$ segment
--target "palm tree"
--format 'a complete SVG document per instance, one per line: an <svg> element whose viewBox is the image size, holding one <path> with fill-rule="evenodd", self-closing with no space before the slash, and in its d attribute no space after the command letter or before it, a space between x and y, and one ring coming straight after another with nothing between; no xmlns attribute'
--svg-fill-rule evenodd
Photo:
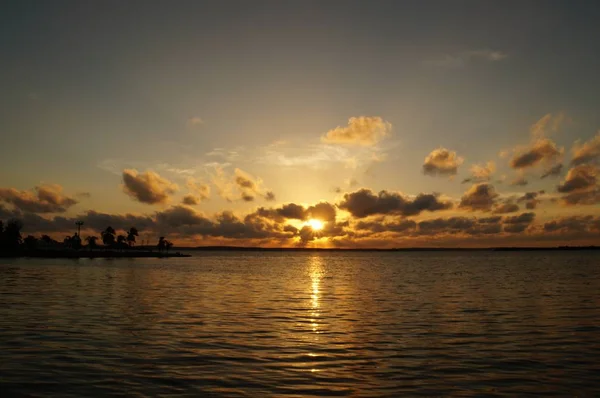
<svg viewBox="0 0 600 398"><path fill-rule="evenodd" d="M85 239L88 244L88 248L91 250L97 247L97 243L98 237L94 236L87 236L86 239Z"/></svg>
<svg viewBox="0 0 600 398"><path fill-rule="evenodd" d="M173 245L174 244L170 241L166 241L166 250L167 254L169 250Z"/></svg>
<svg viewBox="0 0 600 398"><path fill-rule="evenodd" d="M138 235L139 237L137 228L133 227L132 226L128 232L127 237L126 239L130 247L134 245L136 242L136 238Z"/></svg>
<svg viewBox="0 0 600 398"><path fill-rule="evenodd" d="M64 246L68 248L71 247L72 243L72 237L70 236L66 236L63 241Z"/></svg>
<svg viewBox="0 0 600 398"><path fill-rule="evenodd" d="M159 239L158 245L157 245L159 253L160 252L166 248L166 242L167 242L164 237L161 236Z"/></svg>
<svg viewBox="0 0 600 398"><path fill-rule="evenodd" d="M115 239L116 231L110 226L105 229L105 230L101 232L101 237L104 245L107 246L111 246L115 244Z"/></svg>

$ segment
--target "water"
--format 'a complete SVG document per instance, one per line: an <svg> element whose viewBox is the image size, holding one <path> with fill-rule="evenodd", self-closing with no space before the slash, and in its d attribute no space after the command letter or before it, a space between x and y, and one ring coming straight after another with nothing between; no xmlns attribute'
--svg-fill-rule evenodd
<svg viewBox="0 0 600 398"><path fill-rule="evenodd" d="M411 253L197 253L193 258L171 259L70 260L0 259L0 390L3 396L89 396L126 394L130 396L184 395L191 396L380 396L423 395L492 396L538 394L565 396L592 396L600 393L600 252Z"/></svg>

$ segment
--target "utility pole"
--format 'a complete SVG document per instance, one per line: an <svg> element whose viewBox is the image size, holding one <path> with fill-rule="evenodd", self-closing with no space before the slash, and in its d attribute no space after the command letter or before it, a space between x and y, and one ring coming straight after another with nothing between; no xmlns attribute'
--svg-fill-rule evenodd
<svg viewBox="0 0 600 398"><path fill-rule="evenodd" d="M82 221L77 221L76 220L75 225L77 225L78 231L78 235L81 239L81 233L80 235L81 226L85 223Z"/></svg>

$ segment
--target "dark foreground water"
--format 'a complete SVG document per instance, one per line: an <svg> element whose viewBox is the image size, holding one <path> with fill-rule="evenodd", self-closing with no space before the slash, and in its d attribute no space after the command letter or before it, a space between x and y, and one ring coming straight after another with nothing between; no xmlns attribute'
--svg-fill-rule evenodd
<svg viewBox="0 0 600 398"><path fill-rule="evenodd" d="M598 396L600 392L600 253L585 252L481 253L203 253L183 259L57 260L23 259L0 259L0 397L25 396L184 395L193 396L303 396L341 395L364 396L517 395Z"/></svg>

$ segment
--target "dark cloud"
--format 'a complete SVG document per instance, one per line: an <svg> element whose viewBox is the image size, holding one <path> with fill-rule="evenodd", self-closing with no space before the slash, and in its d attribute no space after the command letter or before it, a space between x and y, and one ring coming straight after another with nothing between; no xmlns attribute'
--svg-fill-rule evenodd
<svg viewBox="0 0 600 398"><path fill-rule="evenodd" d="M305 217L313 218L318 219L322 221L334 221L336 217L336 208L331 204L326 202L322 202L312 206L308 207L305 212Z"/></svg>
<svg viewBox="0 0 600 398"><path fill-rule="evenodd" d="M473 185L462 197L458 207L469 211L490 211L494 205L498 196L493 186L486 183L480 183L482 184Z"/></svg>
<svg viewBox="0 0 600 398"><path fill-rule="evenodd" d="M260 178L256 178L238 168L234 169L234 183L237 187L240 193L240 199L246 202L251 202L255 200L257 196L262 196L268 201L275 201L275 194L271 191L263 191L262 185L262 181Z"/></svg>
<svg viewBox="0 0 600 398"><path fill-rule="evenodd" d="M24 212L39 213L62 213L79 202L73 198L63 194L61 185L43 185L35 187L33 191L22 191L12 188L0 188L0 201L14 206L14 208Z"/></svg>
<svg viewBox="0 0 600 398"><path fill-rule="evenodd" d="M543 162L548 162L552 161L563 154L563 148L558 148L556 144L552 140L545 138L539 138L530 147L523 151L516 154L509 163L512 168L517 169L523 169L533 167Z"/></svg>
<svg viewBox="0 0 600 398"><path fill-rule="evenodd" d="M597 182L597 175L598 171L596 167L591 165L579 165L570 169L564 181L557 188L558 192L563 193L571 193L577 191L581 192L587 190L596 186Z"/></svg>
<svg viewBox="0 0 600 398"><path fill-rule="evenodd" d="M396 222L389 222L387 223L375 221L360 221L355 224L354 228L358 230L367 230L373 233L388 232L395 232L400 233L408 231L415 230L417 223L412 220L399 220Z"/></svg>
<svg viewBox="0 0 600 398"><path fill-rule="evenodd" d="M544 179L548 177L554 177L559 176L562 172L563 167L564 167L562 163L560 163L548 169L541 175L541 179Z"/></svg>
<svg viewBox="0 0 600 398"><path fill-rule="evenodd" d="M343 199L338 205L339 208L347 211L357 218L362 218L374 215L381 215L386 214L395 215L410 216L417 215L424 211L436 211L448 209L452 207L451 202L445 202L440 200L438 195L432 194L420 194L412 200L397 193L382 190L377 195L368 189L362 189L354 192L345 194Z"/></svg>
<svg viewBox="0 0 600 398"><path fill-rule="evenodd" d="M456 153L445 148L439 148L432 151L425 159L422 169L424 174L434 176L452 176L457 174L458 167L463 163L464 159L458 156Z"/></svg>
<svg viewBox="0 0 600 398"><path fill-rule="evenodd" d="M526 193L522 196L517 199L517 203L525 203L525 207L530 210L535 209L537 206L541 201L538 197L545 193L544 191L538 191L536 192L528 192Z"/></svg>
<svg viewBox="0 0 600 398"><path fill-rule="evenodd" d="M452 217L448 218L440 218L418 222L418 235L442 235L449 234L453 235L457 234L470 235L484 235L497 234L501 232L501 227L500 223L501 217L492 217L479 219L472 217Z"/></svg>
<svg viewBox="0 0 600 398"><path fill-rule="evenodd" d="M499 204L498 205L494 207L493 212L495 214L504 214L517 212L520 210L519 206L515 203L509 200Z"/></svg>
<svg viewBox="0 0 600 398"><path fill-rule="evenodd" d="M595 188L589 190L577 192L573 192L563 196L562 199L563 203L568 206L577 205L594 205L600 203L600 188Z"/></svg>
<svg viewBox="0 0 600 398"><path fill-rule="evenodd" d="M152 171L147 171L143 173L137 173L139 171L126 169L122 174L124 192L132 198L142 203L151 204L164 204L168 202L172 194L178 189L176 185Z"/></svg>
<svg viewBox="0 0 600 398"><path fill-rule="evenodd" d="M600 158L600 131L598 134L588 141L583 144L577 142L572 149L572 156L571 164L576 166L577 165L581 165L587 163L597 163Z"/></svg>
<svg viewBox="0 0 600 398"><path fill-rule="evenodd" d="M264 196L266 201L275 201L276 199L275 194L271 191L267 191Z"/></svg>
<svg viewBox="0 0 600 398"><path fill-rule="evenodd" d="M544 231L549 233L562 232L560 233L581 232L591 232L596 233L600 232L600 217L588 215L586 216L575 216L565 217L550 221L545 223L543 226Z"/></svg>
<svg viewBox="0 0 600 398"><path fill-rule="evenodd" d="M524 232L535 219L535 213L531 212L523 213L517 216L508 217L504 218L503 223L504 225L503 230L508 233L519 233Z"/></svg>
<svg viewBox="0 0 600 398"><path fill-rule="evenodd" d="M280 209L276 209L277 214L283 217L290 219L304 220L307 218L305 210L303 206L292 203L283 205Z"/></svg>
<svg viewBox="0 0 600 398"><path fill-rule="evenodd" d="M196 196L189 194L187 195L185 195L182 200L182 204L191 206L194 205L198 205L200 202L199 198L196 197Z"/></svg>

